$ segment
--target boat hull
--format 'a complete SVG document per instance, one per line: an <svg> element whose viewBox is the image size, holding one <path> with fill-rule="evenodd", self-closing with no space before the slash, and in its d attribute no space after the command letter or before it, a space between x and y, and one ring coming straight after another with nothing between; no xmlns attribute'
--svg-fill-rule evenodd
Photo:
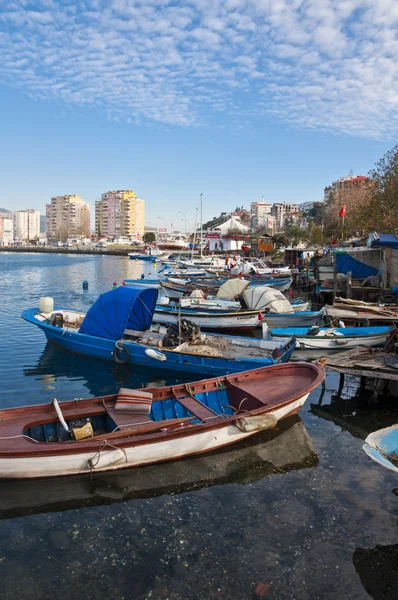
<svg viewBox="0 0 398 600"><path fill-rule="evenodd" d="M239 333L253 330L259 326L258 311L250 311L250 314L236 312L231 314L225 313L220 314L202 313L197 313L193 311L164 310L160 307L156 307L154 314L154 322L167 325L178 323L179 318L188 319L200 327L204 331L226 331Z"/></svg>
<svg viewBox="0 0 398 600"><path fill-rule="evenodd" d="M277 339L278 337L295 336L297 343L297 350L310 350L314 349L327 350L346 350L360 346L375 347L384 345L389 334L391 333L392 329L388 327L373 327L367 328L353 328L359 330L359 332L363 331L363 335L350 335L350 329L346 331L342 328L337 328L334 330L341 334L334 337L327 337L323 335L306 335L304 331L309 331L305 327L303 331L299 328L282 328L269 332L273 339ZM330 328L321 328L321 333L331 331ZM372 329L377 331L372 332Z"/></svg>
<svg viewBox="0 0 398 600"><path fill-rule="evenodd" d="M183 457L208 452L240 441L253 435L258 432L243 432L235 425L225 425L193 435L181 435L173 439L128 447L123 449L125 457L122 463L96 468L97 472L110 471L169 461ZM90 451L74 454L50 456L38 456L15 458L0 458L0 478L31 478L50 477L90 473L89 461L95 458L98 453L97 449L91 449ZM305 394L293 402L266 414L273 415L278 421L291 415L297 414L309 395Z"/></svg>
<svg viewBox="0 0 398 600"><path fill-rule="evenodd" d="M398 425L393 425L393 426L373 432L366 439L363 449L367 455L382 466L398 474L398 466L390 461L388 457L389 455L394 454L396 458L398 455Z"/></svg>
<svg viewBox="0 0 398 600"><path fill-rule="evenodd" d="M323 318L323 311L309 312L301 311L303 312L285 313L274 313L276 314L267 313L263 314L263 321L271 328L306 327L318 324Z"/></svg>
<svg viewBox="0 0 398 600"><path fill-rule="evenodd" d="M156 262L157 258L156 256L148 255L136 255L130 254L129 256L130 260L135 260L149 262Z"/></svg>

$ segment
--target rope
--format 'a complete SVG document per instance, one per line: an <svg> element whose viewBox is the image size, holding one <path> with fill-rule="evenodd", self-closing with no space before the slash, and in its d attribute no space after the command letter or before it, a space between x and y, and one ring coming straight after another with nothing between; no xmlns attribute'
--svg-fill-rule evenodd
<svg viewBox="0 0 398 600"><path fill-rule="evenodd" d="M101 452L106 448L111 448L117 450L121 449L125 456L125 460L127 464L128 461L127 454L125 449L120 447L121 446L115 446L111 444L106 440L105 440L102 445L103 446L100 446L98 451L92 458L88 460L88 465L91 473L92 468L96 466L97 465L99 461L101 456ZM98 457L97 458L96 462L94 462L95 457Z"/></svg>
<svg viewBox="0 0 398 600"><path fill-rule="evenodd" d="M36 443L42 443L27 435L23 434L17 434L19 435L10 436L0 437L0 441L1 440L13 439L21 437L32 441Z"/></svg>
<svg viewBox="0 0 398 600"><path fill-rule="evenodd" d="M227 389L225 385L220 381L218 377L216 377L216 379L219 385L220 390L225 390Z"/></svg>

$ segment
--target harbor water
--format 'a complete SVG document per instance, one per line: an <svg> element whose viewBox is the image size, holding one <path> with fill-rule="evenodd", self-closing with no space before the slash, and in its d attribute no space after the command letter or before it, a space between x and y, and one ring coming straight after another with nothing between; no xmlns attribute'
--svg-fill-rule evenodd
<svg viewBox="0 0 398 600"><path fill-rule="evenodd" d="M271 432L264 432L241 446L181 461L92 477L78 477L28 481L0 481L0 599L37 600L47 598L101 600L250 600L256 588L264 591L263 597L272 600L359 599L393 600L398 598L398 481L395 474L374 463L362 452L363 438L370 432L398 421L395 403L369 407L357 396L358 380L348 379L341 396L337 397L338 375L327 374L325 387L313 391L297 418L288 419ZM1 383L0 408L93 396L117 392L120 387L139 387L143 384L160 385L177 382L171 373L139 367L132 368L73 355L48 345L42 332L19 317L23 309L39 305L39 297L53 296L55 306L87 310L100 294L126 278L155 277L158 267L119 256L0 253L0 379Z"/></svg>

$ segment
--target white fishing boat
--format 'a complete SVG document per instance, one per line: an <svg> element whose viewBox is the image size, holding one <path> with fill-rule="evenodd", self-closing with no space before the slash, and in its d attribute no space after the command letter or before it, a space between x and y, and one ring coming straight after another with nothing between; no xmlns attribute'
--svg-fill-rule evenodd
<svg viewBox="0 0 398 600"><path fill-rule="evenodd" d="M387 339L395 329L387 326L383 327L332 328L322 327L298 327L271 329L267 323L263 321L263 339L267 340L283 339L290 336L295 336L298 350L346 350L360 346L375 347L384 345Z"/></svg>
<svg viewBox="0 0 398 600"><path fill-rule="evenodd" d="M236 333L241 333L253 330L259 325L261 318L261 313L256 310L244 310L240 309L236 311L228 310L222 310L218 308L201 309L183 308L176 304L170 305L165 305L157 304L154 313L154 322L162 324L173 324L178 323L180 319L185 319L194 323L203 330L210 331L232 331Z"/></svg>

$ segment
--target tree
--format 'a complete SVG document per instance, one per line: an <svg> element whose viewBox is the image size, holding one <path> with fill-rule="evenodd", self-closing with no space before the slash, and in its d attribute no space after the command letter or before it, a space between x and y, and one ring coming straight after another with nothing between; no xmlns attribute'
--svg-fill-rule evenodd
<svg viewBox="0 0 398 600"><path fill-rule="evenodd" d="M144 242L147 243L152 243L156 241L156 237L154 232L146 232L143 237Z"/></svg>
<svg viewBox="0 0 398 600"><path fill-rule="evenodd" d="M305 231L301 228L297 226L293 225L289 225L284 228L284 237L288 239L290 243L294 246L300 241L304 239L306 239L307 235Z"/></svg>
<svg viewBox="0 0 398 600"><path fill-rule="evenodd" d="M383 156L376 164L369 174L371 182L368 187L366 200L360 212L357 216L358 220L362 223L368 232L373 231L377 231L386 233L398 231L398 145L396 145Z"/></svg>
<svg viewBox="0 0 398 600"><path fill-rule="evenodd" d="M322 243L323 239L323 234L322 230L318 225L311 221L306 232L306 235L312 244L318 244Z"/></svg>

